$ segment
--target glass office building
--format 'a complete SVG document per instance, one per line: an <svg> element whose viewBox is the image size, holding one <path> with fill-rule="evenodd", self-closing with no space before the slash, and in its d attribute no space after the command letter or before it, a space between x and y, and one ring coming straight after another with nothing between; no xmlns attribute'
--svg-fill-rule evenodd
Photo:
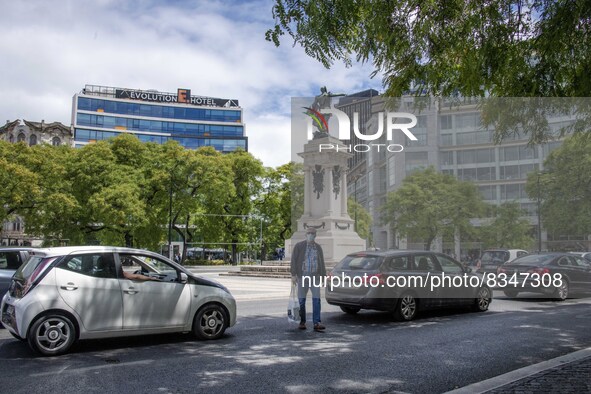
<svg viewBox="0 0 591 394"><path fill-rule="evenodd" d="M388 194L401 186L404 179L415 171L431 166L443 173L452 175L460 180L475 183L485 202L492 205L500 205L507 202L517 202L522 209L525 217L531 224L531 234L536 240L531 249L538 246L538 221L537 201L526 194L527 174L541 172L544 168L544 161L554 149L558 148L564 141L560 138L533 146L529 144L529 136L519 130L508 136L499 144L494 143L494 128L482 127L481 110L477 100L464 100L462 104L452 105L449 101L433 99L425 102L424 106L415 107L416 98L404 97L392 111L409 112L416 114L417 124L411 130L417 141L411 141L402 133L394 133L392 142L387 140L385 134L375 143L385 145L392 143L404 145L404 151L389 154L385 149L368 151L349 168L348 193L367 209L373 220L371 229L375 246L381 249L403 248L424 249L424 240L401 237L389 225L383 224L382 207L386 204ZM544 229L542 220L541 238L542 250L587 250L591 245L591 235L575 235L553 234ZM375 133L378 113L385 111L386 98L381 97L371 97L371 117L366 126L370 134ZM559 114L552 114L547 117L549 129L556 136L562 128L573 123L573 118ZM438 250L453 251L455 246L449 238L432 246ZM471 221L477 226L488 223L491 218L475 218ZM478 246L462 241L462 253Z"/></svg>
<svg viewBox="0 0 591 394"><path fill-rule="evenodd" d="M178 89L176 94L170 93L91 85L86 85L84 89L73 97L72 123L74 127L74 136L75 146L80 146L126 133L134 134L143 142L164 143L169 140L177 141L186 148L195 149L205 146L211 146L222 152L230 152L240 148L248 151L248 139L245 135L245 128L242 116L242 110L237 100L195 96L187 89Z"/></svg>

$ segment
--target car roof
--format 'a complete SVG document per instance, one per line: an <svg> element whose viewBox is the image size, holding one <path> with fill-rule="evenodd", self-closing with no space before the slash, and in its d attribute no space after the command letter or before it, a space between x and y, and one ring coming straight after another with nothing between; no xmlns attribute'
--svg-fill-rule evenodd
<svg viewBox="0 0 591 394"><path fill-rule="evenodd" d="M499 248L497 249L487 249L483 251L483 253L486 252L506 251L523 251L527 252L526 250L522 249L507 249Z"/></svg>
<svg viewBox="0 0 591 394"><path fill-rule="evenodd" d="M421 250L415 250L393 249L389 249L391 250L377 251L370 250L351 253L350 252L349 256L360 256L362 255L383 257L399 255L407 254L424 253L440 253L440 252Z"/></svg>
<svg viewBox="0 0 591 394"><path fill-rule="evenodd" d="M19 246L6 246L4 247L0 247L0 252L13 251L25 251L38 250L38 248L31 247L27 246L23 247Z"/></svg>
<svg viewBox="0 0 591 394"><path fill-rule="evenodd" d="M528 256L537 256L535 255L544 256L572 256L572 254L565 252L536 252L528 254ZM527 256L522 256L525 257Z"/></svg>
<svg viewBox="0 0 591 394"><path fill-rule="evenodd" d="M110 252L123 253L139 253L157 256L160 257L165 257L153 252L146 250L122 247L106 246L68 246L64 247L37 248L33 250L38 254L42 254L48 257L68 255L74 253L84 253L99 252L106 253Z"/></svg>

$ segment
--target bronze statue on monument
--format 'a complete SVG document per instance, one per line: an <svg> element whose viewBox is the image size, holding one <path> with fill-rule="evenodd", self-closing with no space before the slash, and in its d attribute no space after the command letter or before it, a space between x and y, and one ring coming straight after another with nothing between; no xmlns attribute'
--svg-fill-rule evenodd
<svg viewBox="0 0 591 394"><path fill-rule="evenodd" d="M328 127L328 123L332 115L330 114L322 114L320 110L331 107L333 97L345 96L345 94L334 94L328 90L326 86L320 87L320 95L316 96L311 107L304 107L309 111L306 113L316 121L312 123L316 129L313 134L313 139L318 139L328 137L329 133Z"/></svg>

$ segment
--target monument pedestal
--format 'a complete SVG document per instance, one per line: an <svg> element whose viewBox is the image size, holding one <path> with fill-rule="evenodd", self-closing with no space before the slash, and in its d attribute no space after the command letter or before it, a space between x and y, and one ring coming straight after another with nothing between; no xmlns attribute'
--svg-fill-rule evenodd
<svg viewBox="0 0 591 394"><path fill-rule="evenodd" d="M347 159L352 156L339 140L329 135L328 136L311 140L304 147L304 152L298 154L304 159L304 213L297 221L297 230L290 239L285 241L286 260L290 260L293 247L296 243L305 239L305 233L308 228L312 227L317 230L316 242L322 247L327 268L332 267L348 254L366 249L366 241L360 238L354 230L354 222L347 213Z"/></svg>

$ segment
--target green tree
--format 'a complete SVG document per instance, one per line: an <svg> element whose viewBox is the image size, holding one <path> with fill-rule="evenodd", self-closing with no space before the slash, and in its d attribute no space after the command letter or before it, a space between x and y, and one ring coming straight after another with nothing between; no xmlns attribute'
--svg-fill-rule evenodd
<svg viewBox="0 0 591 394"><path fill-rule="evenodd" d="M372 244L371 233L372 218L367 210L360 204L356 202L352 198L348 198L347 205L348 213L350 217L356 221L356 231L359 236L367 241L370 246Z"/></svg>
<svg viewBox="0 0 591 394"><path fill-rule="evenodd" d="M29 160L32 154L30 148L23 143L11 144L0 140L0 183L2 186L0 189L0 223L1 223L17 214L22 214L25 210L35 208L37 200L41 194L41 189L39 186L39 175L29 169L26 164Z"/></svg>
<svg viewBox="0 0 591 394"><path fill-rule="evenodd" d="M253 227L249 225L249 218L253 209L253 198L259 194L261 186L261 179L264 173L264 168L259 160L254 158L250 153L241 150L237 150L222 157L230 163L231 171L231 183L233 186L233 193L229 193L222 205L225 216L221 216L220 222L224 228L225 238L231 244L232 250L232 260L235 265L237 261L238 243L252 242L259 238L253 231Z"/></svg>
<svg viewBox="0 0 591 394"><path fill-rule="evenodd" d="M353 56L359 61L373 63L375 70L371 77L382 74L386 97L399 97L406 94L442 97L489 97L482 105L485 125L494 125L496 142L519 131L529 136L531 143L542 143L551 138L553 131L547 126L547 113L576 114L579 118L572 130L587 133L591 123L591 90L591 3L587 0L404 0L400 1L348 0L276 0L272 9L275 25L266 32L266 39L279 47L282 35L287 34L293 44L302 46L305 52L328 68L339 60L351 66ZM576 101L501 100L497 102L494 98L570 97ZM563 135L569 130L564 129L559 132Z"/></svg>
<svg viewBox="0 0 591 394"><path fill-rule="evenodd" d="M384 224L388 224L403 236L408 236L414 239L424 239L425 249L430 251L433 241L438 237L448 237L453 235L456 230L463 234L475 231L469 218L478 217L483 209L483 202L475 185L467 182L462 182L450 175L438 173L434 168L430 167L425 170L415 172L404 179L401 187L397 190L388 194L386 203L383 208Z"/></svg>
<svg viewBox="0 0 591 394"><path fill-rule="evenodd" d="M307 54L329 67L336 61L343 61L350 66L352 56L363 62L372 62L376 73L382 73L387 96L395 97L404 94L415 84L418 92L439 96L448 96L458 92L467 97L484 96L486 92L496 96L521 97L576 97L589 96L591 92L591 78L588 71L591 67L591 4L586 0L412 0L393 1L353 0L276 0L272 10L276 25L266 33L266 39L279 45L281 36L287 33L295 44L301 45Z"/></svg>
<svg viewBox="0 0 591 394"><path fill-rule="evenodd" d="M53 146L46 144L41 144L30 147L30 155L24 163L31 171L38 175L37 185L40 191L34 205L27 209L21 210L26 226L27 234L43 237L48 245L59 244L60 239L65 241L68 237L66 229L76 220L75 213L79 208L79 204L72 192L73 179L68 174L68 169L72 163L75 152L73 148L67 145Z"/></svg>
<svg viewBox="0 0 591 394"><path fill-rule="evenodd" d="M492 206L493 218L490 224L482 227L481 232L481 238L483 239L485 248L499 248L530 249L534 240L530 233L531 231L531 225L528 220L523 217L525 213L517 202L508 202L498 206Z"/></svg>
<svg viewBox="0 0 591 394"><path fill-rule="evenodd" d="M262 236L263 238L262 255L264 260L269 252L273 251L277 248L284 246L285 239L291 235L291 186L290 179L295 163L291 162L276 168L265 168L260 191L254 202L255 213L263 220ZM252 223L252 225L261 225L258 223Z"/></svg>
<svg viewBox="0 0 591 394"><path fill-rule="evenodd" d="M180 164L177 168L173 177L174 203L172 222L173 228L183 241L183 253L186 253L187 243L192 243L199 239L205 239L206 234L210 241L219 239L221 232L219 224L219 217L211 216L223 213L222 208L225 201L234 194L231 180L232 173L229 161L224 159L222 153L218 152L212 147L205 147L197 150L184 150L183 154L176 158Z"/></svg>
<svg viewBox="0 0 591 394"><path fill-rule="evenodd" d="M540 197L542 204L541 214L542 225L551 232L566 234L591 234L591 153L591 138L581 134L566 139L562 145L551 153L544 163L544 171L540 173L529 173L526 189L529 197L534 200Z"/></svg>

